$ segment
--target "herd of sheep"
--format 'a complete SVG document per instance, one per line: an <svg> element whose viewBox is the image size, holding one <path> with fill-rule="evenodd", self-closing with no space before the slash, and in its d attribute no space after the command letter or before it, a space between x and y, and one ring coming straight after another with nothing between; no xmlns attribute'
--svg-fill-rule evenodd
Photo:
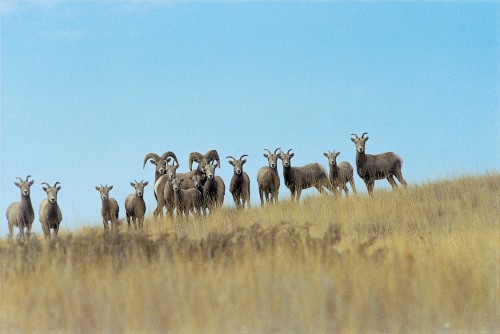
<svg viewBox="0 0 500 334"><path fill-rule="evenodd" d="M143 169L148 161L155 165L154 194L158 205L153 213L155 218L163 216L164 208L172 220L174 216L174 210L180 218L188 220L190 215L204 217L223 204L226 185L221 177L215 175L217 167L221 165L217 150L211 150L204 154L193 152L189 155L189 172L181 173L176 172L179 165L176 155L169 151L160 156L154 153L147 154L144 160ZM266 149L264 155L268 163L258 171L257 182L261 204L277 202L279 193L280 179L277 168L279 158L282 162L282 172L285 186L290 189L292 200L299 201L302 190L314 187L322 194L327 189L337 195L343 190L348 197L347 182L351 185L352 191L356 193L352 166L346 161L337 163L336 159L341 152L324 152L329 164L329 174L318 162L298 167L293 167L291 161L294 156L291 149L285 153L279 147L272 152ZM386 178L394 190L397 186L394 176L405 188L407 184L402 175L402 159L393 152L371 155L365 153L365 144L368 139L366 131L361 137L353 133L351 139L356 147L356 166L358 175L365 182L369 195L373 194L374 181ZM14 226L19 229L19 239L24 241L25 235L29 238L34 218L34 212L30 196L30 188L34 182L29 175L24 181L18 177L19 181L14 183L21 190L21 201L13 203L8 207L6 214L10 236L12 238ZM51 237L51 228L56 236L63 216L56 197L61 187L57 181L53 187L43 181L43 189L47 194L47 198L42 201L39 208L39 218L45 238ZM229 163L234 169L229 188L237 210L250 206L250 178L242 167L247 162L245 153L238 159L232 156L227 157ZM130 182L135 191L126 198L125 203L126 218L129 225L142 230L146 207L143 197L144 189L149 182ZM118 226L119 205L117 201L108 195L113 186L95 186L100 195L102 203L101 213L105 230ZM193 170L193 163L197 163L197 168Z"/></svg>

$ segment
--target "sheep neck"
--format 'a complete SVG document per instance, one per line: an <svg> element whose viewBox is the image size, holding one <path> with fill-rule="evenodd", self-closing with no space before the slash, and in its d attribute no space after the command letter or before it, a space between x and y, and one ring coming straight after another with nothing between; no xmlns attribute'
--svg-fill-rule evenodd
<svg viewBox="0 0 500 334"><path fill-rule="evenodd" d="M30 196L23 196L22 194L21 199L21 205L20 203L22 215L25 222L32 222L34 218L34 212Z"/></svg>

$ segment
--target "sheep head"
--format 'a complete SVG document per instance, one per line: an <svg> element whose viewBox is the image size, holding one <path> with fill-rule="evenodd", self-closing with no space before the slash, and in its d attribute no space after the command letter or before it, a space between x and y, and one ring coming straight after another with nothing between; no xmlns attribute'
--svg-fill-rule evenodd
<svg viewBox="0 0 500 334"><path fill-rule="evenodd" d="M29 179L31 176L32 175L28 175L24 181L19 177L16 178L20 180L20 182L14 182L15 185L20 188L20 189L22 196L28 197L30 194L30 188L31 186L34 182L34 180L29 181Z"/></svg>
<svg viewBox="0 0 500 334"><path fill-rule="evenodd" d="M218 152L215 150L210 150L204 155L202 155L202 154L198 152L194 152L190 153L189 158L189 168L191 172L192 170L192 166L193 162L197 162L198 164L198 171L203 171L206 165L211 163L212 161L216 160L220 169L220 160Z"/></svg>
<svg viewBox="0 0 500 334"><path fill-rule="evenodd" d="M367 134L369 133L365 132L361 137L361 138L357 136L358 135L354 133L350 135L356 137L350 139L355 143L356 147L356 151L359 153L364 153L365 149L365 144L369 137L363 137Z"/></svg>
<svg viewBox="0 0 500 334"><path fill-rule="evenodd" d="M135 194L140 197L142 197L144 193L144 187L148 185L148 181L145 182L144 183L142 179L141 182L138 182L134 180L134 182L131 182L130 185L135 188Z"/></svg>
<svg viewBox="0 0 500 334"><path fill-rule="evenodd" d="M293 150L291 149L290 148L287 152L287 153L280 151L280 153L278 156L282 161L283 167L287 168L291 166L291 159L294 155L294 153L292 153L289 152Z"/></svg>
<svg viewBox="0 0 500 334"><path fill-rule="evenodd" d="M267 149L263 149L269 152L267 153L263 153L264 157L268 159L268 166L273 169L276 169L277 167L277 160L279 156L280 153L276 152L282 148L279 147L275 149L274 153L272 153Z"/></svg>
<svg viewBox="0 0 500 334"><path fill-rule="evenodd" d="M103 186L102 183L100 187L98 186L95 187L98 192L99 190L102 201L103 200L107 200L109 197L109 191L114 188L113 187L112 185L108 187L107 185L105 186Z"/></svg>
<svg viewBox="0 0 500 334"><path fill-rule="evenodd" d="M215 170L218 165L217 161L213 161L215 162L210 163L205 166L203 171L204 171L208 180L213 180L215 177Z"/></svg>
<svg viewBox="0 0 500 334"><path fill-rule="evenodd" d="M247 156L249 156L245 154L241 156L240 159L237 159L231 156L228 156L227 159L233 159L228 161L228 163L234 167L234 173L237 175L241 175L243 171L243 164L245 164L247 160L246 159L242 159Z"/></svg>
<svg viewBox="0 0 500 334"><path fill-rule="evenodd" d="M44 185L48 186L46 187L41 188L46 192L48 197L47 198L50 203L55 204L57 201L57 196L58 192L61 188L61 186L58 186L59 182L57 182L51 187L47 182L43 182L42 185L46 184Z"/></svg>
<svg viewBox="0 0 500 334"><path fill-rule="evenodd" d="M340 154L340 152L335 152L335 149L333 152L327 151L329 152L324 153L325 157L327 157L328 161L329 161L329 165L334 166L336 166L336 159Z"/></svg>
<svg viewBox="0 0 500 334"><path fill-rule="evenodd" d="M149 153L145 156L143 166L143 170L149 158L150 159L149 161L156 166L156 171L160 174L164 174L166 169L166 164L171 160L173 159L178 165L178 160L176 156L173 152L169 151L167 151L161 156L156 155L158 154L153 153Z"/></svg>
<svg viewBox="0 0 500 334"><path fill-rule="evenodd" d="M176 192L178 192L180 189L180 185L183 181L185 179L180 179L176 177L172 181L172 189Z"/></svg>

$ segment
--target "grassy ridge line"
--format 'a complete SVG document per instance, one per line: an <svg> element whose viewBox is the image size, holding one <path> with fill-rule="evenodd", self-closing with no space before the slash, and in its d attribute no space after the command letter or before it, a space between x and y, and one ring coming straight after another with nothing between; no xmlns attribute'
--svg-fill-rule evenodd
<svg viewBox="0 0 500 334"><path fill-rule="evenodd" d="M78 232L65 234L58 241L46 243L38 238L22 246L14 242L0 241L1 280L0 308L0 331L113 332L362 332L431 332L456 331L492 333L498 331L498 262L500 175L488 175L484 177L468 177L411 187L402 192L381 191L371 198L361 196L338 200L328 197L307 198L300 206L289 202L239 213L233 210L222 210L205 221L171 225L171 221L145 222L146 233L104 233L99 229L88 228Z"/></svg>

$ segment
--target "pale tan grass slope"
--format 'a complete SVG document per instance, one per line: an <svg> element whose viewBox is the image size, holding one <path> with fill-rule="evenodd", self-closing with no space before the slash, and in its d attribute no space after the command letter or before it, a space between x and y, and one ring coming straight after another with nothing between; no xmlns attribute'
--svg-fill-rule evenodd
<svg viewBox="0 0 500 334"><path fill-rule="evenodd" d="M122 225L118 233L106 233L96 228L87 228L77 232L61 234L59 240L47 242L38 237L24 244L4 239L0 241L0 333L165 333L498 333L500 329L499 312L499 261L500 175L492 174L432 182L395 191L376 191L373 197L359 196L337 199L330 196L307 197L300 205L289 202L239 212L225 208L203 221L178 222L146 220L144 233L130 232Z"/></svg>

